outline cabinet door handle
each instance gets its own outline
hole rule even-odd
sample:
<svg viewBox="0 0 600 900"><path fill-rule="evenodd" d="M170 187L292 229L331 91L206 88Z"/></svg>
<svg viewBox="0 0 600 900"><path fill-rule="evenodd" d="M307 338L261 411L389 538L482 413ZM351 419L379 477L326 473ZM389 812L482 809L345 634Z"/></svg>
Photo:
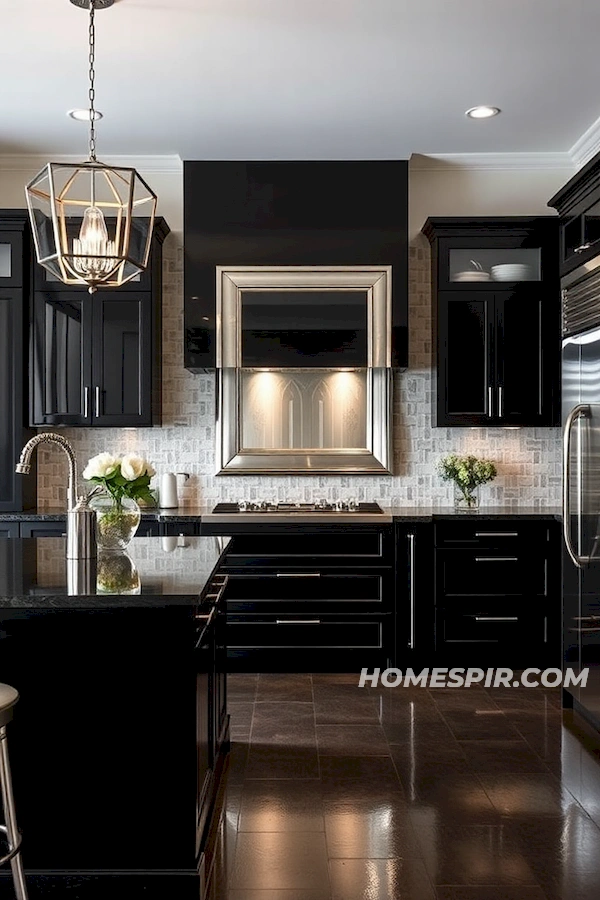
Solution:
<svg viewBox="0 0 600 900"><path fill-rule="evenodd" d="M320 572L277 572L276 575L277 578L318 578L322 576Z"/></svg>
<svg viewBox="0 0 600 900"><path fill-rule="evenodd" d="M89 414L89 387L85 385L84 390L84 418L87 419Z"/></svg>
<svg viewBox="0 0 600 900"><path fill-rule="evenodd" d="M96 385L95 390L95 416L98 417L100 416L100 387Z"/></svg>
<svg viewBox="0 0 600 900"><path fill-rule="evenodd" d="M574 249L574 253L575 253L579 254L584 252L590 248L591 246L591 242L587 242Z"/></svg>
<svg viewBox="0 0 600 900"><path fill-rule="evenodd" d="M410 649L415 649L415 582L415 534L408 534L409 556L409 586L410 608L410 628L409 641L408 645Z"/></svg>
<svg viewBox="0 0 600 900"><path fill-rule="evenodd" d="M548 639L548 618L546 615L544 618L544 643L547 643Z"/></svg>
<svg viewBox="0 0 600 900"><path fill-rule="evenodd" d="M506 617L484 616L474 616L475 621L480 622L518 622L518 617Z"/></svg>
<svg viewBox="0 0 600 900"><path fill-rule="evenodd" d="M498 390L498 414L501 419L504 414L504 404L503 387L499 385Z"/></svg>
<svg viewBox="0 0 600 900"><path fill-rule="evenodd" d="M488 417L493 417L493 390L492 386L488 386L488 409L487 413Z"/></svg>
<svg viewBox="0 0 600 900"><path fill-rule="evenodd" d="M475 562L518 562L518 557L475 557Z"/></svg>
<svg viewBox="0 0 600 900"><path fill-rule="evenodd" d="M304 625L321 624L320 619L311 619L303 620L295 619L283 620L277 619L276 622L277 625L285 625L289 624L296 625Z"/></svg>
<svg viewBox="0 0 600 900"><path fill-rule="evenodd" d="M519 536L517 532L476 532L474 536L478 538L491 537L515 537L515 538Z"/></svg>

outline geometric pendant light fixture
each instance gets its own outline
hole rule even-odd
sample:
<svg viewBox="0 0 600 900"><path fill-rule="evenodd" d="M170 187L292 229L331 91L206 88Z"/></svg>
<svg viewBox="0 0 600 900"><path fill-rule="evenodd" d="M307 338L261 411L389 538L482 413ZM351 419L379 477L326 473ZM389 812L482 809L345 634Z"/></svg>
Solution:
<svg viewBox="0 0 600 900"><path fill-rule="evenodd" d="M157 197L134 168L106 165L96 159L95 62L95 10L113 6L114 0L69 0L75 5L89 10L89 158L79 164L49 162L25 188L37 259L41 265L67 285L87 283L91 294L100 286L117 287L129 281L146 268L150 252Z"/></svg>

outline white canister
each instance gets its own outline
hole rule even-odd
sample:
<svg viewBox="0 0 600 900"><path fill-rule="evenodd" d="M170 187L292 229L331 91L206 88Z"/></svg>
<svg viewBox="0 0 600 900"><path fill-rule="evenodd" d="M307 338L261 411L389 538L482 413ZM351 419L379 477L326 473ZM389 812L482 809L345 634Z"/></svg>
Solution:
<svg viewBox="0 0 600 900"><path fill-rule="evenodd" d="M159 504L160 508L165 508L169 509L178 507L177 477L174 473L166 473L161 476L159 495Z"/></svg>

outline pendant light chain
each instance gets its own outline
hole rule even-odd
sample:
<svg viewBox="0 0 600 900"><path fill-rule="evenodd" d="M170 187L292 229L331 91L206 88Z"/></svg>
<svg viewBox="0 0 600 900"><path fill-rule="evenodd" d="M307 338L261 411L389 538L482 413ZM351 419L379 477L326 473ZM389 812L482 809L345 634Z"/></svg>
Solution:
<svg viewBox="0 0 600 900"><path fill-rule="evenodd" d="M90 120L89 143L89 159L96 162L95 121L95 107L94 103L95 99L95 0L90 0L89 44L89 108Z"/></svg>

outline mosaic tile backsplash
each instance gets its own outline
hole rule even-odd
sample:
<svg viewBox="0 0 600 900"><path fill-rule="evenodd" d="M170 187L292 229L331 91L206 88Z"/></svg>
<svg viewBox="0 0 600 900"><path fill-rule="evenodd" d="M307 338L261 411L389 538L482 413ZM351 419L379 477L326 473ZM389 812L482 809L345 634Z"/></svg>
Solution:
<svg viewBox="0 0 600 900"><path fill-rule="evenodd" d="M383 506L450 505L453 501L452 485L442 482L436 471L436 462L449 452L471 453L495 460L499 472L496 481L481 488L481 505L544 506L560 504L561 454L560 430L547 428L510 430L495 428L460 429L432 428L431 409L432 376L430 259L428 242L421 234L410 246L410 323L408 371L395 374L393 419L394 469L393 476L215 476L215 379L213 374L194 375L183 369L183 253L180 236L171 234L164 244L163 323L163 424L161 428L136 429L60 429L74 445L81 468L89 457L107 449L112 452L140 451L153 461L159 475L170 471L190 473L189 481L180 484L180 501L182 506L210 506L221 500L257 499L309 501L323 497L329 500L353 496L360 500L376 500ZM64 460L48 449L38 450L39 500L42 506L64 506L65 492Z"/></svg>

